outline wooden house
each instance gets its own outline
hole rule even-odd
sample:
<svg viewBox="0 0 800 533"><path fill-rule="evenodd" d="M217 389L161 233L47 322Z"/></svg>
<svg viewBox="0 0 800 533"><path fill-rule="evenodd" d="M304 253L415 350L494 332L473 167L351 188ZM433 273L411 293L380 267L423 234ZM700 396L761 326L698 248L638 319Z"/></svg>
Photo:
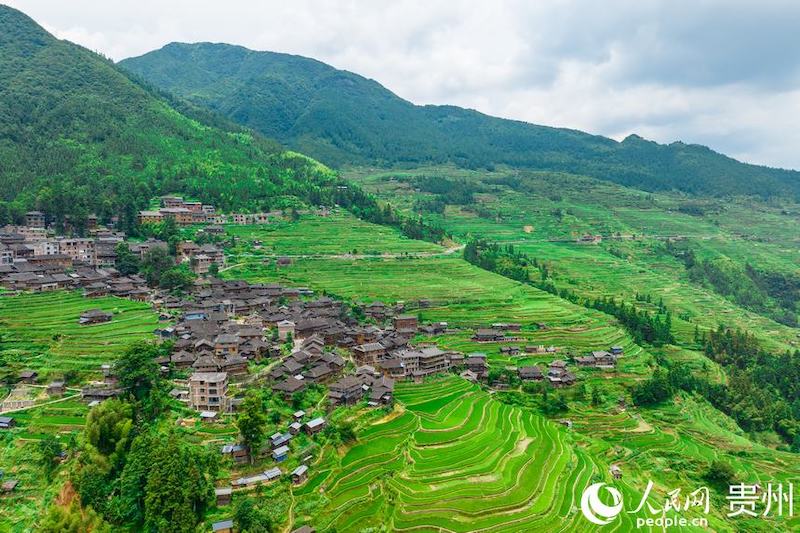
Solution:
<svg viewBox="0 0 800 533"><path fill-rule="evenodd" d="M223 506L230 505L232 497L232 487L223 487L215 489L216 505L219 507Z"/></svg>
<svg viewBox="0 0 800 533"><path fill-rule="evenodd" d="M291 476L293 484L297 485L301 484L307 480L308 472L308 465L299 465L293 472L292 470Z"/></svg>

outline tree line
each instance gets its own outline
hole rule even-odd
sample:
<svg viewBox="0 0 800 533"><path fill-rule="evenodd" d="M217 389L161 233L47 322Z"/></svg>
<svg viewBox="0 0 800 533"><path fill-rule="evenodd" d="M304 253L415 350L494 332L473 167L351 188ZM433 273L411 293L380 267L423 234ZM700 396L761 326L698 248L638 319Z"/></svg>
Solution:
<svg viewBox="0 0 800 533"><path fill-rule="evenodd" d="M514 280L531 285L585 307L595 309L615 317L633 337L637 343L646 343L658 346L676 342L672 333L672 316L661 301L654 313L609 297L594 299L582 298L573 291L566 289L558 289L552 281L549 267L544 263L518 250L512 245L501 245L478 239L468 242L463 253L465 260L484 269ZM530 275L533 268L538 276Z"/></svg>

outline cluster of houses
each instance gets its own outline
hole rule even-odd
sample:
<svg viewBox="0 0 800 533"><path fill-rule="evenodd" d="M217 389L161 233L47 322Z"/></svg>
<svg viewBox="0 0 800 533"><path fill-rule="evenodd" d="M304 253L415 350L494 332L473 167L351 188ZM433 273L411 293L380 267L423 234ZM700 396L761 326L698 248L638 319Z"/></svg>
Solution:
<svg viewBox="0 0 800 533"><path fill-rule="evenodd" d="M475 331L473 338L476 342L504 342L517 340L517 336L514 334L521 330L521 325L516 323L495 323L497 324L492 324L490 328L482 328Z"/></svg>
<svg viewBox="0 0 800 533"><path fill-rule="evenodd" d="M272 389L281 393L284 397L289 398L295 393L303 391L310 384L319 384L328 383L340 375L345 365L345 360L335 352L325 350L325 342L322 336L315 334L302 340L301 346L269 371L268 378L273 383Z"/></svg>
<svg viewBox="0 0 800 533"><path fill-rule="evenodd" d="M302 410L294 413L292 422L285 432L277 432L271 436L268 441L259 451L259 455L269 455L276 464L286 462L292 452L290 445L295 436L302 432L312 436L324 430L327 425L326 418L318 417L302 422L307 414ZM284 475L284 471L277 465L263 471L234 479L228 487L216 488L217 506L230 504L233 490L244 490L262 484L270 483L279 479ZM244 464L250 461L250 451L244 446L240 444L227 444L222 446L220 450L222 455L230 458L236 464ZM292 483L296 485L304 483L308 477L310 456L303 459L298 466L289 473Z"/></svg>
<svg viewBox="0 0 800 533"><path fill-rule="evenodd" d="M366 398L371 405L390 405L393 400L394 384L397 379L420 379L455 368L464 368L478 380L486 378L488 367L485 355L475 354L468 357L456 352L443 351L434 345L409 346L409 341L421 331L416 315L397 313L398 309L375 303L365 306L363 314L384 320L383 327L360 323L349 314L341 302L324 296L312 299L300 298L313 295L310 290L288 288L273 284L252 284L242 281L227 281L211 278L199 280L192 292L183 298L169 296L155 300L154 304L166 315L180 315L178 323L157 331L162 338L171 340L174 347L173 354L158 361L166 367L189 370L191 374L184 388L175 387L173 395L201 413L203 420L214 420L218 413L235 411L237 399L228 398L228 384L241 379L248 374L248 362L267 357L277 360L266 376L273 390L288 398L314 384L328 385L331 406L350 405ZM347 350L358 368L355 372L345 375L346 362L340 353ZM282 356L281 345L291 340L294 347L288 355ZM437 324L434 330L445 326Z"/></svg>
<svg viewBox="0 0 800 533"><path fill-rule="evenodd" d="M149 293L144 279L137 275L123 276L113 267L116 257L115 246L111 249L109 262L99 262L89 258L94 257L94 252L88 252L88 255L68 255L57 253L46 255L9 256L7 261L0 263L0 286L13 291L45 292L63 289L73 289L82 290L87 297L98 297L112 295L143 301L147 300ZM224 265L224 254L222 250L211 244L199 246L193 243L184 247L185 255L179 256L178 261L187 261L196 274L204 274L208 272L211 264ZM166 250L166 242L151 240L140 243L132 243L129 248L137 254L143 255L149 250L162 245ZM17 236L2 233L0 237L0 248L10 239L15 240ZM79 241L93 243L93 239L69 239L70 242Z"/></svg>
<svg viewBox="0 0 800 533"><path fill-rule="evenodd" d="M526 366L517 369L519 378L523 381L542 381L547 380L553 387L558 388L570 386L576 382L576 376L567 369L567 362L563 360L556 360L550 363L545 375L538 365ZM574 362L580 367L591 367L601 369L615 369L618 358L623 355L623 348L619 346L612 346L609 351L594 351L588 356L575 357Z"/></svg>
<svg viewBox="0 0 800 533"><path fill-rule="evenodd" d="M186 201L182 197L174 196L162 196L160 199L160 207L156 210L139 211L138 216L138 221L140 224L159 223L169 219L174 220L175 224L179 226L185 226L193 224L222 223L222 220L218 218L215 206L194 201Z"/></svg>
<svg viewBox="0 0 800 533"><path fill-rule="evenodd" d="M284 213L280 211L249 213L230 213L226 214L218 213L215 206L195 201L188 201L178 196L161 196L159 209L153 210L143 210L138 213L138 223L143 224L159 223L171 218L179 226L185 226L197 224L212 224L216 225L225 224L249 225L254 224L268 224L284 217ZM320 214L327 214L327 210L322 209Z"/></svg>
<svg viewBox="0 0 800 533"><path fill-rule="evenodd" d="M87 296L113 295L146 301L148 293L143 279L137 276L123 277L114 268L117 258L116 247L125 240L125 234L97 225L97 217L89 216L89 237L72 237L56 236L53 228L46 226L44 213L33 211L26 214L25 226L5 226L0 229L0 285L10 290L17 291L45 292L61 289L82 289Z"/></svg>
<svg viewBox="0 0 800 533"><path fill-rule="evenodd" d="M526 366L518 368L517 372L520 379L525 382L531 381L540 382L546 380L555 388L567 387L573 385L576 381L576 376L568 370L566 361L561 360L557 360L550 363L546 376L538 365Z"/></svg>
<svg viewBox="0 0 800 533"><path fill-rule="evenodd" d="M265 357L280 358L266 376L273 389L288 398L313 383L330 385L332 404L348 403L367 394L376 405L391 403L395 377L420 377L449 368L449 361L437 347L410 350L407 343L417 331L417 317L409 315L397 315L385 329L372 325L363 325L349 315L341 302L324 296L313 299L300 299L313 294L310 290L288 288L273 284L251 284L241 281L227 281L212 278L199 281L191 293L182 298L167 296L155 299L154 304L165 316L177 315L181 317L176 324L156 331L160 337L173 343L173 353L159 361L165 367L189 370L191 374L184 389L176 387L173 395L201 413L203 420L214 420L216 413L233 411L237 401L227 397L228 384L247 375L249 362ZM345 360L334 348L349 350L358 364L368 365L356 375L344 376ZM281 345L288 340L294 340L294 348L288 356L281 357ZM350 381L356 379L357 388Z"/></svg>
<svg viewBox="0 0 800 533"><path fill-rule="evenodd" d="M600 244L602 241L602 236L600 235L589 234L585 234L577 237L576 242L579 244Z"/></svg>
<svg viewBox="0 0 800 533"><path fill-rule="evenodd" d="M72 237L58 236L42 228L42 232L30 232L30 228L22 226L5 226L0 229L0 265L14 265L20 263L29 263L35 266L54 266L63 269L76 265L95 266L113 266L117 260L116 248L119 243L124 241L124 234L110 230L98 231L91 237Z"/></svg>
<svg viewBox="0 0 800 533"><path fill-rule="evenodd" d="M26 261L21 261L10 264L0 265L0 285L11 291L46 292L64 289L82 291L86 297L99 297L111 295L139 301L146 301L150 294L145 280L137 275L123 276L113 267L74 266L69 271L61 264L55 265Z"/></svg>
<svg viewBox="0 0 800 533"><path fill-rule="evenodd" d="M612 369L616 367L617 359L623 355L623 348L619 346L612 346L609 351L602 350L600 351L593 351L590 355L574 358L577 365L584 367L593 367L603 369Z"/></svg>
<svg viewBox="0 0 800 533"><path fill-rule="evenodd" d="M366 396L368 400L368 405L374 406L385 405L393 405L394 380L384 375L373 366L365 365L357 368L354 374L347 375L329 385L328 399L332 407L343 405L352 405L359 402Z"/></svg>
<svg viewBox="0 0 800 533"><path fill-rule="evenodd" d="M206 274L210 271L211 265L216 265L219 267L225 266L225 255L223 249L213 244L208 243L200 245L192 241L182 241L176 246L177 255L176 260L180 263L188 263L193 271L200 276Z"/></svg>

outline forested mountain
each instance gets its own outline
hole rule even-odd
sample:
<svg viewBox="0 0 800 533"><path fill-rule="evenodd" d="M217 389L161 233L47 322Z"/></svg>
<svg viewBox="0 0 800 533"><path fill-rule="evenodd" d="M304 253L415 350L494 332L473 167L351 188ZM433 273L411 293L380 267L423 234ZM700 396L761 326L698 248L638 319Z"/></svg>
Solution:
<svg viewBox="0 0 800 533"><path fill-rule="evenodd" d="M77 45L56 39L24 14L0 4L0 194L0 224L20 219L26 209L39 208L57 219L69 216L76 222L95 211L103 220L119 214L124 228L133 227L136 211L156 195L178 191L225 208L265 209L303 200L317 203L337 193L335 175L313 160L283 151L274 141L268 141L207 111L166 96L137 81L110 61Z"/></svg>
<svg viewBox="0 0 800 533"><path fill-rule="evenodd" d="M677 142L664 146L632 135L622 142L573 130L547 127L493 117L455 106L417 106L396 96L378 83L309 58L269 52L255 52L239 46L206 43L190 44L174 43L139 57L125 60L120 64L160 87L209 108L334 166L347 164L412 165L451 162L469 168L488 168L502 164L520 167L567 171L649 190L677 190L711 195L752 194L764 196L785 195L800 197L800 173L740 163L705 147Z"/></svg>

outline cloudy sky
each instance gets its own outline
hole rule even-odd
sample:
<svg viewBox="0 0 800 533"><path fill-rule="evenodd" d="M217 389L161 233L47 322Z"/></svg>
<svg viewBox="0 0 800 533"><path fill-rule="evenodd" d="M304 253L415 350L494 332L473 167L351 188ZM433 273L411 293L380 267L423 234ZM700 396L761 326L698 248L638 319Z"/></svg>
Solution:
<svg viewBox="0 0 800 533"><path fill-rule="evenodd" d="M278 0L165 0L0 0L29 14L51 32L118 60L141 54L173 41L191 42L204 41L236 43L253 49L302 54L374 79L414 103L455 104L498 116L549 125L575 128L620 139L633 132L661 142L683 141L703 144L748 162L800 169L800 2L789 0L535 0L392 0Z"/></svg>

